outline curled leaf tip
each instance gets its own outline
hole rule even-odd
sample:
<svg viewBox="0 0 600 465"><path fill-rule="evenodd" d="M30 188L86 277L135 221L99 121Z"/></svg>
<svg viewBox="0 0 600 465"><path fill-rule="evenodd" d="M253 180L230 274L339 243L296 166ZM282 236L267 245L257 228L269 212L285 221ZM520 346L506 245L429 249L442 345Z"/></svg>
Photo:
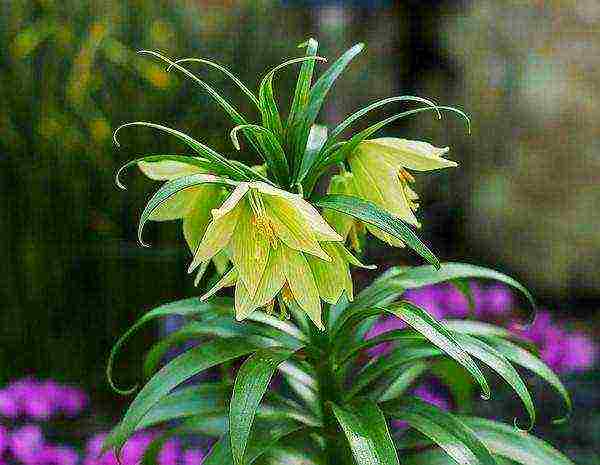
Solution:
<svg viewBox="0 0 600 465"><path fill-rule="evenodd" d="M534 423L534 418L530 419L528 427L524 428L520 426L519 425L519 420L516 416L513 420L513 425L515 429L519 432L523 434L527 434L528 433L533 429Z"/></svg>
<svg viewBox="0 0 600 465"><path fill-rule="evenodd" d="M488 391L485 391L481 392L480 397L482 400L489 401L491 398L491 393L488 389Z"/></svg>

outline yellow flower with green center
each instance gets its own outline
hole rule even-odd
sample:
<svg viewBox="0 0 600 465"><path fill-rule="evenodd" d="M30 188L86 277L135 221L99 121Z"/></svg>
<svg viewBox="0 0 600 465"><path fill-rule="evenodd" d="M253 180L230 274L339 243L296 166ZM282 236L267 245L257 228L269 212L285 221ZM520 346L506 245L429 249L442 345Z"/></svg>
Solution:
<svg viewBox="0 0 600 465"><path fill-rule="evenodd" d="M398 218L416 227L421 227L414 213L418 208L418 196L411 186L416 180L408 170L419 171L427 171L458 166L456 162L441 157L448 152L450 148L438 148L426 142L392 138L380 138L362 141L348 159L351 169L355 195L366 199L385 209ZM379 230L366 226L371 233L394 246L402 246L402 242Z"/></svg>
<svg viewBox="0 0 600 465"><path fill-rule="evenodd" d="M349 263L360 265L340 243L344 240L325 221L317 210L298 195L271 186L262 182L241 182L220 207L212 211L213 219L195 253L190 272L225 249L235 267L203 298L207 298L221 288L235 284L235 307L237 319L242 320L258 308L270 305L281 291L284 299L292 300L322 329L320 299L335 303L345 290L352 299L352 285L348 268Z"/></svg>

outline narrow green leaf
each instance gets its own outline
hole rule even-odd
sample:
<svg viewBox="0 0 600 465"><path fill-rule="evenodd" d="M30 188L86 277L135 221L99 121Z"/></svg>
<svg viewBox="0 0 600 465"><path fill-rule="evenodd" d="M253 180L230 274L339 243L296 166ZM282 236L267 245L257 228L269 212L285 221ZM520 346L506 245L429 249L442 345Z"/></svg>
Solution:
<svg viewBox="0 0 600 465"><path fill-rule="evenodd" d="M292 350L277 348L259 350L244 362L237 374L230 405L229 417L231 444L235 465L245 465L243 459L250 433L258 407L267 389L273 375L279 365L293 354Z"/></svg>
<svg viewBox="0 0 600 465"><path fill-rule="evenodd" d="M290 419L279 419L275 421L264 420L258 421L253 429L244 457L244 463L250 465L276 445L281 439L297 431L300 431L304 426ZM228 433L225 433L213 447L208 455L201 464L203 465L234 465L234 461L231 446L231 441Z"/></svg>
<svg viewBox="0 0 600 465"><path fill-rule="evenodd" d="M228 402L229 388L222 383L212 382L214 383L204 383L180 389L169 394L162 399L147 412L135 429L141 429L156 425L157 424L177 419L214 413L225 413Z"/></svg>
<svg viewBox="0 0 600 465"><path fill-rule="evenodd" d="M259 88L259 107L261 111L263 125L269 129L282 141L284 136L282 123L274 96L273 89L273 79L276 72L283 68L296 63L309 61L313 62L318 60L321 61L326 61L326 58L315 56L305 56L286 61L275 67L266 74L261 81Z"/></svg>
<svg viewBox="0 0 600 465"><path fill-rule="evenodd" d="M198 157L178 155L156 155L152 156L146 156L134 159L126 163L119 168L115 175L115 182L118 187L126 191L126 186L121 182L120 178L123 171L133 166L137 166L139 162L144 162L148 163L164 161L166 160L170 161L174 161L191 165L202 169L207 172L211 172L211 164L208 160Z"/></svg>
<svg viewBox="0 0 600 465"><path fill-rule="evenodd" d="M535 408L530 394L525 384L520 376L504 355L485 342L465 334L455 334L455 337L464 350L487 365L495 372L501 376L513 389L522 401L528 413L530 422L528 430L532 428L535 422Z"/></svg>
<svg viewBox="0 0 600 465"><path fill-rule="evenodd" d="M463 279L467 278L476 279L489 279L501 282L521 292L535 311L536 304L534 299L530 292L520 283L513 278L502 273L491 269L471 264L456 262L447 262L442 264L440 268L436 269L430 266L419 266L408 269L396 278L396 282L407 289L411 289L456 279Z"/></svg>
<svg viewBox="0 0 600 465"><path fill-rule="evenodd" d="M354 457L358 465L399 465L399 460L388 429L386 421L379 407L372 401L361 399L351 405L345 405L343 408L331 403L333 411L347 438Z"/></svg>
<svg viewBox="0 0 600 465"><path fill-rule="evenodd" d="M327 126L317 125L316 124L311 127L306 145L305 152L300 165L298 174L296 176L297 182L301 182L314 164L318 161L321 151L327 142L328 134Z"/></svg>
<svg viewBox="0 0 600 465"><path fill-rule="evenodd" d="M384 412L393 418L405 421L411 426L430 438L437 444L460 465L497 465L488 449L470 428L454 415L416 397L406 397L400 402L390 402L382 405Z"/></svg>
<svg viewBox="0 0 600 465"><path fill-rule="evenodd" d="M260 180L270 183L270 181L256 173L247 166L239 162L235 163L227 159L209 147L199 142L183 132L155 123L138 121L124 124L118 127L113 134L114 143L119 147L120 143L118 142L117 135L119 131L126 127L139 126L148 127L165 132L177 138L197 153L211 162L211 171L218 175L230 176L234 180Z"/></svg>
<svg viewBox="0 0 600 465"><path fill-rule="evenodd" d="M144 246L149 247L143 240L142 236L144 227L151 217L154 211L161 207L167 201L172 197L183 190L204 184L213 184L228 187L235 187L237 183L228 179L206 174L195 174L186 176L169 181L163 184L159 190L154 194L148 202L141 215L138 227L138 240Z"/></svg>
<svg viewBox="0 0 600 465"><path fill-rule="evenodd" d="M147 323L155 319L170 315L188 316L200 314L205 314L215 310L223 312L227 309L231 309L233 305L229 299L215 299L210 302L202 302L199 298L195 297L165 304L148 312L139 319L119 338L112 348L107 363L106 373L109 384L113 390L122 395L128 395L132 393L137 389L137 385L127 389L121 389L117 387L112 376L113 370L114 362L118 353L128 339L143 326Z"/></svg>
<svg viewBox="0 0 600 465"><path fill-rule="evenodd" d="M231 315L211 319L206 321L192 321L155 344L146 356L144 364L144 373L147 378L154 373L164 355L175 345L191 339L207 336L226 338L243 337L258 347L270 347L278 344L296 351L304 344L287 334L267 325L258 324L248 321L241 324Z"/></svg>
<svg viewBox="0 0 600 465"><path fill-rule="evenodd" d="M315 64L315 60L310 60L303 63L299 73L292 103L288 117L288 121L287 128L293 127L296 121L297 115L301 113L305 107L308 100ZM318 43L315 39L311 38L309 40L299 46L300 47L306 47L306 51L305 56L310 57L315 57L318 49ZM288 131L288 138L290 134Z"/></svg>
<svg viewBox="0 0 600 465"><path fill-rule="evenodd" d="M486 379L477 365L466 350L462 345L462 340L457 338L458 335L453 333L426 311L408 302L404 301L397 305L387 308L386 311L404 320L406 323L425 336L430 342L438 347L461 365L466 368L473 377L479 384L482 390L482 397L488 400L491 396L490 389Z"/></svg>
<svg viewBox="0 0 600 465"><path fill-rule="evenodd" d="M556 374L541 360L530 352L509 341L490 335L484 335L486 341L509 360L531 371L539 376L547 382L557 391L564 401L567 411L564 418L555 419L555 422L560 422L565 420L570 416L572 409L572 404L570 395Z"/></svg>
<svg viewBox="0 0 600 465"><path fill-rule="evenodd" d="M185 352L174 359L153 376L139 393L129 407L119 426L105 439L104 450L113 447L119 450L141 421L148 411L177 386L191 377L207 369L225 362L256 351L256 347L243 339L219 339L204 343Z"/></svg>
<svg viewBox="0 0 600 465"><path fill-rule="evenodd" d="M570 460L545 442L526 432L517 429L508 425L481 418L471 417L461 417L462 421L474 431L477 436L489 449L493 454L501 456L524 465L575 465Z"/></svg>
<svg viewBox="0 0 600 465"><path fill-rule="evenodd" d="M332 130L330 135L332 139L334 138L348 127L367 113L378 108L391 103L409 101L424 103L430 106L435 110L437 108L437 104L431 100L415 96L405 95L386 98L373 103L357 111L345 119ZM441 120L441 113L438 109L438 116Z"/></svg>
<svg viewBox="0 0 600 465"><path fill-rule="evenodd" d="M142 50L137 53L151 55L163 61L169 65L168 70L174 68L181 72L203 88L215 101L218 105L222 107L236 125L242 124L246 124L245 118L217 92L212 87L176 62L156 51Z"/></svg>
<svg viewBox="0 0 600 465"><path fill-rule="evenodd" d="M402 330L391 330L366 340L361 340L354 344L349 344L341 347L336 357L337 363L341 365L347 361L350 358L358 353L378 345L386 342L409 343L416 343L426 341L425 337L416 331Z"/></svg>
<svg viewBox="0 0 600 465"><path fill-rule="evenodd" d="M456 319L451 319L449 320L444 320L445 326L455 332L475 336L495 336L503 338L514 338L515 334L505 328L492 324L480 321Z"/></svg>
<svg viewBox="0 0 600 465"><path fill-rule="evenodd" d="M375 226L405 243L417 253L436 267L439 268L440 262L430 249L422 242L409 226L399 219L393 216L373 203L357 197L339 194L331 194L323 197L314 202L316 206L323 208L327 208L352 216L365 223Z"/></svg>
<svg viewBox="0 0 600 465"><path fill-rule="evenodd" d="M233 128L230 134L234 147L240 151L240 145L237 136L237 131L243 130L247 133L251 133L259 142L263 151L260 154L267 165L268 169L272 172L277 182L282 185L288 182L290 174L287 160L283 149L276 136L268 129L258 125L249 124L237 126Z"/></svg>
<svg viewBox="0 0 600 465"><path fill-rule="evenodd" d="M392 369L402 366L408 367L415 362L435 357L439 357L444 354L442 350L428 343L413 343L411 344L401 344L389 354L372 361L365 366L360 372L352 377L353 382L351 387L345 394L344 399L349 400L378 379L382 379L385 374L385 379L393 379L387 375Z"/></svg>
<svg viewBox="0 0 600 465"><path fill-rule="evenodd" d="M376 395L377 402L383 402L395 399L400 396L423 374L430 368L431 364L422 360L404 367L403 366L397 376L390 376L391 381L386 384L385 388L380 390Z"/></svg>
<svg viewBox="0 0 600 465"><path fill-rule="evenodd" d="M255 105L258 108L259 105L258 100L251 90L236 76L225 67L213 61L207 59L201 58L185 58L183 59L179 59L174 61L175 64L179 64L189 62L202 63L217 69L230 78ZM173 65L169 65L166 71L170 71L172 69Z"/></svg>

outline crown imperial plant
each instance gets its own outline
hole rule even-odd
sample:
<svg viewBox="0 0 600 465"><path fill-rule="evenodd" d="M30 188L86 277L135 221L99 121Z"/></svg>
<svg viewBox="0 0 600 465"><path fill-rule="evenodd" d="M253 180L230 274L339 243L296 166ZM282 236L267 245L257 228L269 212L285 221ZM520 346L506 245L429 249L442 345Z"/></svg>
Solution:
<svg viewBox="0 0 600 465"><path fill-rule="evenodd" d="M168 426L147 452L143 463L154 463L159 446L171 435L204 434L217 438L204 465L290 464L323 465L466 464L570 464L567 458L520 427L532 428L536 419L533 397L515 366L526 368L546 381L563 400L567 416L572 404L558 377L524 343L504 328L474 321L438 321L433 315L402 297L411 290L445 281L470 298L467 280L497 280L521 294L521 307L535 310L535 303L528 290L512 278L494 270L459 262L442 263L416 235L418 198L412 183L421 172L458 166L446 157L449 148L438 148L426 142L389 137L372 138L388 124L424 112L454 112L470 123L465 113L421 97L401 96L382 99L352 114L332 128L316 121L330 88L364 45L356 44L335 61L313 82L319 44L313 38L301 45L306 55L286 61L265 74L256 93L223 66L203 58L171 59L157 52L144 51L195 82L227 114L233 125L230 136L234 149L251 151L260 164L252 167L222 154L181 131L154 122L129 122L116 130L114 139L123 128L137 126L152 128L181 140L188 154L143 156L124 165L117 173L117 184L124 169L135 165L150 179L163 182L140 214L139 240L148 221L181 220L196 284L213 283L194 297L165 304L146 313L113 347L107 367L108 381L121 394L132 394L137 388L118 388L113 378L114 359L129 337L146 322L171 315L183 316L185 325L149 350L144 367L147 380L103 446L119 451L134 432L163 422ZM410 394L423 377L437 376L454 394L479 389L485 399L492 395L482 364L496 373L516 394L527 419L515 419L515 426L448 411ZM365 266L349 249L359 253L368 232L395 247L411 249L429 264L391 267L356 294L350 268ZM190 68L201 65L223 74L251 100L258 121L252 121ZM300 68L288 115L284 117L279 110L273 84L276 75L290 65ZM403 101L417 105L351 134L351 127L373 110ZM370 331L374 323L385 314L401 319L404 323L388 333ZM173 359L161 362L170 347L188 339L200 341ZM218 367L222 376L198 381L197 374ZM375 358L371 349L385 343L389 349ZM232 298L222 289L234 287Z"/></svg>

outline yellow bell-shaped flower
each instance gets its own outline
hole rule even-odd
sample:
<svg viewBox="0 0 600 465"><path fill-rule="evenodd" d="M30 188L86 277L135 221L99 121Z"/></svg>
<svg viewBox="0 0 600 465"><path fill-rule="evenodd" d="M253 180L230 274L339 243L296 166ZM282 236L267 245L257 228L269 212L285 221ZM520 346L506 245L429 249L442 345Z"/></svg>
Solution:
<svg viewBox="0 0 600 465"><path fill-rule="evenodd" d="M456 162L443 158L442 155L448 152L450 148L437 148L430 144L425 142L393 138L380 138L361 142L357 148L350 156L348 160L351 168L356 195L371 201L397 217L416 227L421 227L414 213L418 207L418 196L411 186L415 180L408 170L421 171L429 171L444 168L457 166ZM385 233L369 228L372 233L392 245L399 246L401 242Z"/></svg>
<svg viewBox="0 0 600 465"><path fill-rule="evenodd" d="M324 250L329 242L342 242L343 238L329 226L314 207L299 196L261 182L241 182L220 207L212 211L212 219L201 242L196 250L189 272L225 249L235 267L203 298L207 298L220 288L236 284L235 299L236 318L241 321L257 308L268 305L281 290L287 292L308 315L318 327L322 328L321 309L318 284L307 259L312 257L324 262L331 262L335 259Z"/></svg>

